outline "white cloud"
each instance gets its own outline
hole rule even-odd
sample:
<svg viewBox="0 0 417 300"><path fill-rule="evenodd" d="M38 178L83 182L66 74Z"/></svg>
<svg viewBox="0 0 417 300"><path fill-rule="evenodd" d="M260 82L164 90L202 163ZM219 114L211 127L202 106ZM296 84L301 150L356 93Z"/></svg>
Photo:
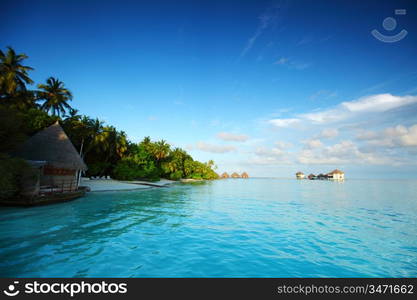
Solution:
<svg viewBox="0 0 417 300"><path fill-rule="evenodd" d="M225 132L221 132L217 134L217 137L222 140L226 141L243 142L247 141L250 138L246 135L242 135Z"/></svg>
<svg viewBox="0 0 417 300"><path fill-rule="evenodd" d="M386 112L398 108L410 105L417 103L417 96L396 96L389 94L379 94L360 98L356 100L344 102L336 106L324 110L301 114L297 115L293 118L281 119L273 119L269 122L278 127L288 127L297 123L306 122L320 125L338 122L361 116L366 117L367 115Z"/></svg>
<svg viewBox="0 0 417 300"><path fill-rule="evenodd" d="M308 113L300 115L301 118L307 121L318 124L325 124L340 121L344 119L348 118L348 116L347 112L339 109L329 109L327 110L317 112L309 113Z"/></svg>
<svg viewBox="0 0 417 300"><path fill-rule="evenodd" d="M369 130L360 129L356 137L356 139L361 140L372 140L377 138L378 136L376 132Z"/></svg>
<svg viewBox="0 0 417 300"><path fill-rule="evenodd" d="M283 150L275 147L276 148L269 149L264 147L260 147L256 149L254 153L259 156L270 157L280 157L286 154L286 151Z"/></svg>
<svg viewBox="0 0 417 300"><path fill-rule="evenodd" d="M398 125L394 127L389 127L382 131L378 133L374 131L361 131L357 137L359 140L363 140L367 141L369 145L389 147L417 147L417 123L407 128L402 125Z"/></svg>
<svg viewBox="0 0 417 300"><path fill-rule="evenodd" d="M396 96L389 94L379 94L377 95L369 96L360 98L357 100L348 102L344 102L340 105L345 108L351 112L382 112L410 104L417 103L417 96Z"/></svg>
<svg viewBox="0 0 417 300"><path fill-rule="evenodd" d="M269 120L269 123L275 126L276 127L282 127L280 128L289 127L298 124L302 120L295 118L290 118L286 119L275 119Z"/></svg>
<svg viewBox="0 0 417 300"><path fill-rule="evenodd" d="M277 60L274 64L282 65L286 64L289 60L288 58L282 57L281 58Z"/></svg>
<svg viewBox="0 0 417 300"><path fill-rule="evenodd" d="M412 126L407 129L406 133L402 134L399 138L400 144L403 146L417 146L417 124Z"/></svg>
<svg viewBox="0 0 417 300"><path fill-rule="evenodd" d="M282 148L282 144L278 143L274 148L259 147L254 151L255 157L250 158L248 161L251 164L261 165L282 164L291 164L292 160L290 154ZM285 145L285 147L287 146L289 145Z"/></svg>
<svg viewBox="0 0 417 300"><path fill-rule="evenodd" d="M303 70L311 66L311 63L306 63L293 60L285 57L281 57L281 58L274 62L274 64L279 65L287 66L290 69Z"/></svg>
<svg viewBox="0 0 417 300"><path fill-rule="evenodd" d="M248 159L247 163L249 164L258 165L268 165L266 166L275 165L284 165L291 164L291 161L290 161L283 159L276 158L276 157L267 156L265 157L255 157Z"/></svg>
<svg viewBox="0 0 417 300"><path fill-rule="evenodd" d="M338 129L334 128L328 128L323 130L322 130L320 134L317 136L320 138L329 139L337 137L339 134L339 133Z"/></svg>
<svg viewBox="0 0 417 300"><path fill-rule="evenodd" d="M326 165L330 164L335 165L347 164L378 165L384 165L395 164L395 161L386 157L380 155L374 152L364 152L359 150L358 146L349 140L348 140L329 146L324 146L313 149L308 149L300 151L297 156L298 162L304 164L321 164Z"/></svg>
<svg viewBox="0 0 417 300"><path fill-rule="evenodd" d="M310 139L308 140L303 141L305 150L306 149L312 149L319 148L323 147L323 143L318 139Z"/></svg>
<svg viewBox="0 0 417 300"><path fill-rule="evenodd" d="M285 128L279 132L293 142L298 140L289 152L284 140L276 143L272 148L259 147L253 152L254 156L253 162L259 164L306 164L331 165L342 168L346 165L384 165L388 166L411 165L417 165L415 158L417 151L417 126L416 117L412 113L417 107L417 96L400 96L389 94L377 94L339 103L338 105L333 106L319 110L313 110L297 114L289 112L279 116L270 116L268 123L278 128ZM399 124L398 119L407 122L406 126ZM298 128L297 132L287 130L290 128ZM345 140L339 141L339 137L343 134ZM330 143L333 138L336 142Z"/></svg>
<svg viewBox="0 0 417 300"><path fill-rule="evenodd" d="M232 146L220 145L211 144L204 142L198 142L196 145L196 149L206 152L217 153L224 153L236 151L236 148Z"/></svg>
<svg viewBox="0 0 417 300"><path fill-rule="evenodd" d="M276 148L284 150L285 149L287 149L293 147L293 144L288 142L282 141L276 141L278 142L274 142L276 143L274 144Z"/></svg>

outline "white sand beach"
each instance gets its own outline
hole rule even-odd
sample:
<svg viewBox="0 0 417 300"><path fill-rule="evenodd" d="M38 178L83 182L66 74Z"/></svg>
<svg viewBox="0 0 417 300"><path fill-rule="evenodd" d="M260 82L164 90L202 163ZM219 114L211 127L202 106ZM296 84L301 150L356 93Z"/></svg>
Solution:
<svg viewBox="0 0 417 300"><path fill-rule="evenodd" d="M122 181L102 179L95 180L91 180L86 178L82 178L80 185L88 187L93 192L112 191L133 190L142 189L146 189L154 187L163 187L176 182L165 179L160 179L162 180L154 182L138 181Z"/></svg>
<svg viewBox="0 0 417 300"><path fill-rule="evenodd" d="M153 182L145 181L119 181L121 182L129 184L136 184L140 185L151 186L162 187L170 185L177 182L177 181L170 180L166 179L161 179L158 181Z"/></svg>

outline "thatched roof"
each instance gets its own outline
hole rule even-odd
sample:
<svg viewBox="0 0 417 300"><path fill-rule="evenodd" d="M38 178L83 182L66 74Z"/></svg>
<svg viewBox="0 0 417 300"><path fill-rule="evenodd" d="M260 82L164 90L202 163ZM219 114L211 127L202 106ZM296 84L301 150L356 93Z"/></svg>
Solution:
<svg viewBox="0 0 417 300"><path fill-rule="evenodd" d="M336 169L331 172L327 174L329 175L338 174L344 174L344 172L340 170Z"/></svg>
<svg viewBox="0 0 417 300"><path fill-rule="evenodd" d="M241 175L242 178L249 178L248 174L245 172L244 171Z"/></svg>
<svg viewBox="0 0 417 300"><path fill-rule="evenodd" d="M225 173L222 173L221 178L229 178L230 177L228 173L227 172L223 172Z"/></svg>
<svg viewBox="0 0 417 300"><path fill-rule="evenodd" d="M20 147L16 153L16 156L23 158L27 160L44 161L53 166L59 168L82 170L88 169L83 160L66 134L57 121L56 123L32 136Z"/></svg>
<svg viewBox="0 0 417 300"><path fill-rule="evenodd" d="M232 173L231 177L234 178L240 178L240 175L238 173L234 172L235 173Z"/></svg>

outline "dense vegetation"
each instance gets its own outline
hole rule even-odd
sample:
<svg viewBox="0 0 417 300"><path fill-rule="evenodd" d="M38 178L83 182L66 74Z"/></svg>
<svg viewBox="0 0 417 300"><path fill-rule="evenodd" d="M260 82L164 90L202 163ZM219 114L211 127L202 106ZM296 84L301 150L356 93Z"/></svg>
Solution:
<svg viewBox="0 0 417 300"><path fill-rule="evenodd" d="M13 151L30 136L42 129L48 127L58 120L88 166L87 176L105 176L109 175L116 179L128 180L139 179L157 180L162 177L177 180L181 178L210 179L215 179L219 177L213 170L214 162L203 163L196 161L183 149L173 148L163 140L159 141L153 141L148 137L138 144L129 141L125 133L99 120L81 114L68 103L74 98L72 94L59 79L52 77L48 78L45 83L38 84L35 90L28 87L34 84L28 73L34 69L24 65L24 61L28 57L24 54L18 54L9 46L6 51L0 51L0 171L3 177L0 183L0 190L16 188L18 181L18 170L24 169L24 161L12 157Z"/></svg>

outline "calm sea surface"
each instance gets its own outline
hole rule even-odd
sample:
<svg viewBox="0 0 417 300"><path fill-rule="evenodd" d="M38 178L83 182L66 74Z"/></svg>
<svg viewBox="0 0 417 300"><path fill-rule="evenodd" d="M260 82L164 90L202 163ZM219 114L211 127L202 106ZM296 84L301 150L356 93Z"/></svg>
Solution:
<svg viewBox="0 0 417 300"><path fill-rule="evenodd" d="M19 277L313 277L417 277L417 180L348 180L342 183L323 181L268 179L253 179L245 180L233 179L132 192L91 193L87 196L73 202L33 208L0 208L0 276Z"/></svg>

